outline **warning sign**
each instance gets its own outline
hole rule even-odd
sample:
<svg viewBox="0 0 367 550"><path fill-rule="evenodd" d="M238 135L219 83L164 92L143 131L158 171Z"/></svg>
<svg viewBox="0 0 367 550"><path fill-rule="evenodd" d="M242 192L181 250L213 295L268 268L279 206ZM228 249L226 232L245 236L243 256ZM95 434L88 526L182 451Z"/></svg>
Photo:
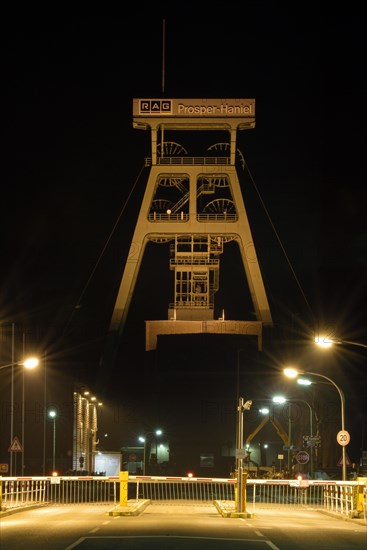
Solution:
<svg viewBox="0 0 367 550"><path fill-rule="evenodd" d="M350 459L347 453L345 453L346 462L346 466L352 466L351 460ZM343 466L343 455L342 455L337 464L337 466Z"/></svg>
<svg viewBox="0 0 367 550"><path fill-rule="evenodd" d="M8 449L9 452L23 452L23 448L18 438L18 437L15 436L11 444Z"/></svg>

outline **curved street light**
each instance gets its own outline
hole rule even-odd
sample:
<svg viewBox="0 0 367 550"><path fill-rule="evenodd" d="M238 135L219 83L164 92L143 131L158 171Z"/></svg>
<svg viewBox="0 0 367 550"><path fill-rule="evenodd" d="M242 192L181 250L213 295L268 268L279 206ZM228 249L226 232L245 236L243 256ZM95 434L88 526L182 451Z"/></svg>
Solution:
<svg viewBox="0 0 367 550"><path fill-rule="evenodd" d="M147 436L152 434L153 435L159 436L163 433L161 429L156 429L158 430L146 432L143 436L139 436L138 440L144 444L143 459L143 475L147 474L146 473L146 446Z"/></svg>
<svg viewBox="0 0 367 550"><path fill-rule="evenodd" d="M13 362L5 365L0 366L0 370L4 369L8 367L11 367L19 365L19 366L23 366L28 369L32 369L39 365L39 359L35 357L29 357L29 358L22 361L17 362Z"/></svg>
<svg viewBox="0 0 367 550"><path fill-rule="evenodd" d="M348 340L330 338L322 335L323 336L319 336L315 337L315 342L319 347L324 348L330 348L333 344L343 345L343 344L365 348L367 348L367 344L362 343Z"/></svg>
<svg viewBox="0 0 367 550"><path fill-rule="evenodd" d="M285 368L283 371L285 375L289 378L296 378L300 375L306 374L313 376L320 377L326 380L335 387L338 392L340 398L341 406L341 429L344 433L345 429L345 399L344 394L338 385L331 379L323 374L307 371L298 370L294 368ZM345 481L346 479L346 446L342 444L342 480Z"/></svg>

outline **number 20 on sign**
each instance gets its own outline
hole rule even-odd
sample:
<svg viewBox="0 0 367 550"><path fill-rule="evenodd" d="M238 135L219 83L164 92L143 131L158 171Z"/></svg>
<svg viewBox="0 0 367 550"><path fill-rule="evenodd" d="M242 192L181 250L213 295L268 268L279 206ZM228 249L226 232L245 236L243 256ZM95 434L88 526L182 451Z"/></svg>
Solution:
<svg viewBox="0 0 367 550"><path fill-rule="evenodd" d="M338 432L337 437L337 442L342 446L347 446L350 441L350 436L349 432L345 431L346 430L342 430Z"/></svg>

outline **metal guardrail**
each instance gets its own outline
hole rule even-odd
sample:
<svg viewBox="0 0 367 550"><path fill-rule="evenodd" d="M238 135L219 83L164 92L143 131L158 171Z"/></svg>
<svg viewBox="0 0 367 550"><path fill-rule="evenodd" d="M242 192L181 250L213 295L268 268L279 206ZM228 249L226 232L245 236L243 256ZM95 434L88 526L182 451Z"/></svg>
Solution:
<svg viewBox="0 0 367 550"><path fill-rule="evenodd" d="M174 157L157 157L156 162L157 165L230 165L231 163L230 157L205 157L201 156L189 157L184 157L176 156ZM147 167L152 165L152 157L146 157L144 160L146 168Z"/></svg>
<svg viewBox="0 0 367 550"><path fill-rule="evenodd" d="M196 213L195 219L199 222L205 223L220 222L237 222L239 218L237 213L231 213L220 212L216 213ZM148 214L147 219L151 222L162 222L166 223L187 222L190 218L190 214L182 212L176 213L165 213L153 212Z"/></svg>
<svg viewBox="0 0 367 550"><path fill-rule="evenodd" d="M357 518L361 513L365 514L365 498L367 486L366 481L292 480L248 479L246 483L246 501L253 509L276 506L299 507L310 507L332 511L341 515ZM106 503L118 504L120 496L120 481L118 476L60 476L56 477L0 477L0 509L6 510L34 505ZM128 498L170 502L184 501L191 502L236 501L237 480L233 478L202 478L147 476L129 476L128 485Z"/></svg>
<svg viewBox="0 0 367 550"><path fill-rule="evenodd" d="M176 156L174 157L158 157L156 161L157 165L230 165L230 157L204 157L206 156L184 157ZM149 160L151 164L152 159L148 157L145 161L148 166L149 164Z"/></svg>

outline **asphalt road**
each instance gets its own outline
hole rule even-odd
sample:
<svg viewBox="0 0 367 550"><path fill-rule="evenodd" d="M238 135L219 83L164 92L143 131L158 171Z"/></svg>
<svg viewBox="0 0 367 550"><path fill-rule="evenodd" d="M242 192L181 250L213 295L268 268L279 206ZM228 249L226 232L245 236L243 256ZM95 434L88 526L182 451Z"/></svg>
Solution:
<svg viewBox="0 0 367 550"><path fill-rule="evenodd" d="M243 550L247 549L262 550L346 550L367 548L367 527L362 522L346 521L338 517L332 517L313 510L257 510L253 518L223 518L213 505L174 505L150 504L140 516L108 516L111 505L89 505L76 505L50 506L21 512L0 518L0 550L179 550Z"/></svg>

